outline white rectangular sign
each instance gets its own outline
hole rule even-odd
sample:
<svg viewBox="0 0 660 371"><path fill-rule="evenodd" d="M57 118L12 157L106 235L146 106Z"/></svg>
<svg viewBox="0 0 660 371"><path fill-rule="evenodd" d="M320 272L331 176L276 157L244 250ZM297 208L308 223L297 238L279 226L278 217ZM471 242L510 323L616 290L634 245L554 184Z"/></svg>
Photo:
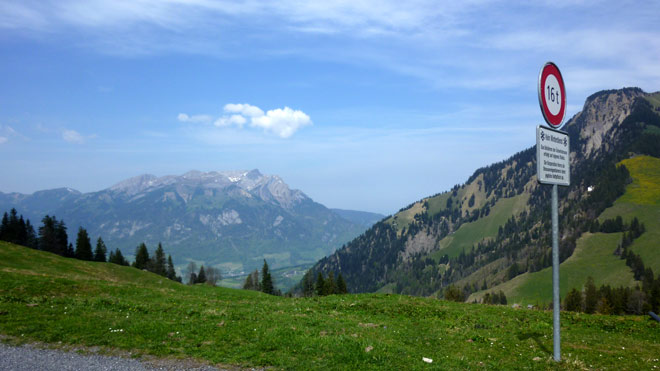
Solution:
<svg viewBox="0 0 660 371"><path fill-rule="evenodd" d="M539 182L546 184L554 184L566 186L570 185L570 143L568 135L563 132L540 126L537 129L537 174Z"/></svg>

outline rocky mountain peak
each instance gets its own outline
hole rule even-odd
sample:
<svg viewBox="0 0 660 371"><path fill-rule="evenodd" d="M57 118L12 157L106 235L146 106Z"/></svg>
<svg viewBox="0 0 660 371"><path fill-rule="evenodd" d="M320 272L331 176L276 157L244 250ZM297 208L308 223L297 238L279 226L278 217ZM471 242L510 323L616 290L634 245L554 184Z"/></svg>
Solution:
<svg viewBox="0 0 660 371"><path fill-rule="evenodd" d="M148 174L144 174L142 175L136 176L125 180L118 183L109 188L109 190L117 192L123 192L132 195L141 192L150 187L155 183L158 178L154 175Z"/></svg>
<svg viewBox="0 0 660 371"><path fill-rule="evenodd" d="M229 190L231 186L239 188L244 195L256 196L265 201L277 204L288 210L307 197L301 191L293 190L279 177L275 175L263 175L257 168L249 171L241 170L236 171L206 172L191 170L179 176L169 176L157 177L153 175L146 174L127 179L109 188L110 191L121 193L131 197L153 190L174 185L177 192L184 200L188 200L197 188L216 190Z"/></svg>
<svg viewBox="0 0 660 371"><path fill-rule="evenodd" d="M619 125L631 112L635 98L646 96L645 92L638 88L625 88L618 90L607 90L596 93L587 98L584 105L583 110L574 117L569 124L579 125L579 138L584 142L582 152L586 158L590 158L601 149L608 150L613 144L612 140L617 134Z"/></svg>

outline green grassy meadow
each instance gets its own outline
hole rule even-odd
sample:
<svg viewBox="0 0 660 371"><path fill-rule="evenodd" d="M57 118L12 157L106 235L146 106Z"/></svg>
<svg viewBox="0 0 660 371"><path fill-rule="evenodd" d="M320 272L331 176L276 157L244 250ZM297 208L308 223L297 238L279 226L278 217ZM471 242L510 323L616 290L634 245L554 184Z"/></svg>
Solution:
<svg viewBox="0 0 660 371"><path fill-rule="evenodd" d="M594 281L597 286L608 284L614 287L624 286L633 287L636 282L630 269L618 256L612 255L621 237L622 233L613 233L609 234L601 233L585 233L577 242L577 246L572 256L560 265L560 294L562 298L573 288L581 289L589 276L594 277ZM489 292L502 290L510 303L542 305L552 302L552 268L548 267L538 272L521 274L513 279L486 291ZM473 294L469 300L480 298L485 292Z"/></svg>
<svg viewBox="0 0 660 371"><path fill-rule="evenodd" d="M215 364L244 367L265 366L277 369L474 369L478 368L519 369L653 368L660 365L660 324L643 317L624 317L562 313L563 362L557 364L551 361L552 329L551 312L448 302L434 299L382 294L345 295L316 298L288 298L269 296L256 292L201 285L185 286L150 273L106 263L83 262L0 242L0 332L6 342L19 343L38 341L57 346L69 345L97 347L110 353L116 350L130 351L134 356L147 355L177 358L192 358ZM432 363L423 362L423 357L433 359Z"/></svg>
<svg viewBox="0 0 660 371"><path fill-rule="evenodd" d="M529 198L529 194L525 193L514 197L501 199L491 208L491 212L486 216L479 219L473 222L463 224L456 232L442 239L439 244L439 248L433 255L436 259L446 254L451 257L457 257L463 250L468 251L476 244L485 239L496 237L500 226L504 226L506 222L511 216L516 215L523 211L526 204Z"/></svg>
<svg viewBox="0 0 660 371"><path fill-rule="evenodd" d="M627 186L625 194L615 201L614 205L603 212L599 217L600 221L621 215L627 223L636 216L646 227L646 232L636 239L631 247L632 251L640 255L645 265L652 268L654 272L660 273L660 159L648 156L638 156L622 161L630 172L633 182Z"/></svg>

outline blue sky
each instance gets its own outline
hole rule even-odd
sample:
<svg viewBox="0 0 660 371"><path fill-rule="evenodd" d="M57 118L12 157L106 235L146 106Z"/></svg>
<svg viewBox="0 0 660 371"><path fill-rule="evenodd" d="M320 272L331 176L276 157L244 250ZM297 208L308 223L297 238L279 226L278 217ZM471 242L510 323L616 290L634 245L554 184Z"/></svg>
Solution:
<svg viewBox="0 0 660 371"><path fill-rule="evenodd" d="M0 2L0 192L27 192L65 186L87 192L100 190L129 177L145 173L157 175L180 174L192 169L205 171L259 168L263 173L280 175L288 184L327 206L390 213L422 197L438 193L466 180L475 169L503 159L534 144L535 126L543 122L536 94L538 71L550 59L560 66L567 86L568 108L567 119L579 111L587 96L599 90L636 86L648 91L660 91L660 5L656 2L596 1L499 2L495 1L245 1L177 0L173 1L23 0Z"/></svg>

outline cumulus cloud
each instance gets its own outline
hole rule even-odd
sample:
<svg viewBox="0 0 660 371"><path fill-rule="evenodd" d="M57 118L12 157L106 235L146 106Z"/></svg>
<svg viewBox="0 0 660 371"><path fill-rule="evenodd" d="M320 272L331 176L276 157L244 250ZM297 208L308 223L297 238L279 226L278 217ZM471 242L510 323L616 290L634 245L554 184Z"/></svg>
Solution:
<svg viewBox="0 0 660 371"><path fill-rule="evenodd" d="M283 138L288 138L300 128L312 124L312 122L309 116L300 110L294 110L286 106L284 109L269 110L266 114L261 116L252 118L251 126L256 127L260 127L267 131L272 132Z"/></svg>
<svg viewBox="0 0 660 371"><path fill-rule="evenodd" d="M177 117L177 118L180 122L199 123L207 123L212 121L212 117L208 115L194 115L190 116L184 113L180 113Z"/></svg>
<svg viewBox="0 0 660 371"><path fill-rule="evenodd" d="M274 109L264 112L261 108L245 103L228 103L223 108L224 114L213 121L214 126L219 127L235 127L242 129L245 125L249 123L249 127L256 128L260 128L267 132L272 133L282 138L289 138L302 127L313 124L310 116L299 110L295 110L288 107ZM209 115L196 115L192 116L182 113L178 115L178 120L182 122L198 122L207 123L213 120Z"/></svg>
<svg viewBox="0 0 660 371"><path fill-rule="evenodd" d="M83 135L78 132L74 130L66 129L65 128L62 132L62 139L69 143L80 144L84 143L86 139Z"/></svg>
<svg viewBox="0 0 660 371"><path fill-rule="evenodd" d="M224 111L232 113L238 113L245 116L252 117L259 117L264 115L264 112L259 107L253 106L249 104L230 104L232 103L224 105Z"/></svg>

